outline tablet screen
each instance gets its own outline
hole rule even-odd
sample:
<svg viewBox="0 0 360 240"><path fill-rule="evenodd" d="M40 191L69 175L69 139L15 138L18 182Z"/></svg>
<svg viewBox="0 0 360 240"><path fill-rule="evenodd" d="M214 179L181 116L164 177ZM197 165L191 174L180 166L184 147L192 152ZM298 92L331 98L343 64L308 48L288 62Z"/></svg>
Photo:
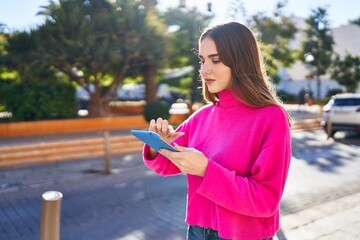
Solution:
<svg viewBox="0 0 360 240"><path fill-rule="evenodd" d="M157 133L148 131L136 130L131 130L130 133L132 134L140 140L144 142L144 143L148 145L155 150L158 151L161 149L166 149L168 150L177 152L177 150L173 147L162 140L161 140L159 135Z"/></svg>

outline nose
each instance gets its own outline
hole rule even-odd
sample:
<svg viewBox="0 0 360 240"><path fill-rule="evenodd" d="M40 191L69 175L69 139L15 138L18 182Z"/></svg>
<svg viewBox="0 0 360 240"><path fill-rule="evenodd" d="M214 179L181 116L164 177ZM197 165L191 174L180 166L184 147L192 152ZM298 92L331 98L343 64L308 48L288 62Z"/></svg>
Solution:
<svg viewBox="0 0 360 240"><path fill-rule="evenodd" d="M208 67L206 63L203 63L201 66L201 67L200 71L203 76L209 75L211 72L210 68Z"/></svg>

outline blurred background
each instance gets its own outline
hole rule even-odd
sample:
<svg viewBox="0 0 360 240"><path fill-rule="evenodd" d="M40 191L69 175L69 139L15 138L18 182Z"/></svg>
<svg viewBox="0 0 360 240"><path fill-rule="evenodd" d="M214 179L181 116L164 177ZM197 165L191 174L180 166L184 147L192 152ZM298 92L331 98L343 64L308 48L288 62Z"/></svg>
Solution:
<svg viewBox="0 0 360 240"><path fill-rule="evenodd" d="M79 116L106 116L114 112L114 106L124 106L124 101L139 101L140 106L161 99L170 105L178 100L190 103L201 101L198 77L198 59L192 49L196 49L198 36L206 26L230 20L240 21L252 28L261 42L269 76L273 79L284 102L291 103L298 101L298 95L305 91L311 100L321 104L326 103L333 94L340 92L354 92L358 90L358 58L360 51L358 42L360 38L359 25L358 3L347 1L250 1L231 0L222 1L113 1L93 2L87 1L0 1L1 87L0 110L3 116L1 121L26 121L31 120L69 118ZM18 102L29 102L28 106L19 107ZM45 92L50 92L55 98L48 98ZM30 89L40 89L33 94ZM60 107L65 102L66 109ZM31 98L37 94L37 100ZM38 109L32 108L35 103ZM160 84L163 88L158 91Z"/></svg>
<svg viewBox="0 0 360 240"><path fill-rule="evenodd" d="M130 129L146 129L149 120L158 117L167 118L175 127L203 105L198 74L199 60L196 53L198 37L206 26L229 21L239 21L250 27L260 42L268 75L275 84L279 95L293 119L292 134L293 156L288 180L281 206L282 222L276 239L327 239L359 239L360 165L360 11L360 2L351 0L284 1L268 0L203 0L58 0L50 1L0 0L0 239L39 239L42 222L41 194L49 190L61 191L64 197L61 210L61 239L93 239L98 240L131 239L185 239L186 233L185 216L186 180L184 175L168 178L156 176L143 165L141 153L143 145L129 134Z"/></svg>

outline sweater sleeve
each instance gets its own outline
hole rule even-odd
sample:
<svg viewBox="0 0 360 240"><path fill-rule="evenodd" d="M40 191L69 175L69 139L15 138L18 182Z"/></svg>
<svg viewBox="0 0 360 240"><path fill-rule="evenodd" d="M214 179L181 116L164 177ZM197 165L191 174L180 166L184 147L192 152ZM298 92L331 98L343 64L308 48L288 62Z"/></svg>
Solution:
<svg viewBox="0 0 360 240"><path fill-rule="evenodd" d="M263 148L259 154L255 162L252 166L249 176L244 176L236 175L235 171L229 170L218 164L210 159L207 169L197 192L216 203L222 207L239 214L255 217L268 217L273 215L278 209L287 176L291 155L291 150L290 143L285 140L276 142Z"/></svg>
<svg viewBox="0 0 360 240"><path fill-rule="evenodd" d="M147 158L149 151L150 147L149 146L145 144L143 150L143 158L144 164L158 174L163 176L167 176L180 174L182 173L178 167L165 157L160 154L158 154L156 158L152 159ZM173 142L175 142L180 146L185 146L186 142L185 140L186 136L182 136L180 137ZM175 130L178 132L185 132L185 123L181 124L178 129Z"/></svg>
<svg viewBox="0 0 360 240"><path fill-rule="evenodd" d="M181 172L177 167L175 164L174 164L169 160L160 154L158 154L156 158L152 159L147 158L149 150L149 146L145 144L143 150L143 158L144 164L158 174L163 176L167 176L174 175L182 173Z"/></svg>

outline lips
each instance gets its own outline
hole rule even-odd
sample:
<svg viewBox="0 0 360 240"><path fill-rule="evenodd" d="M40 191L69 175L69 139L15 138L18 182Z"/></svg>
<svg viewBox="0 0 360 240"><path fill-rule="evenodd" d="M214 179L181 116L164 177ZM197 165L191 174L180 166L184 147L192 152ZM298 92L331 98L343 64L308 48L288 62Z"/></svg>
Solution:
<svg viewBox="0 0 360 240"><path fill-rule="evenodd" d="M212 79L206 78L208 79L204 79L204 80L206 84L210 84L216 81L214 80L216 79Z"/></svg>

